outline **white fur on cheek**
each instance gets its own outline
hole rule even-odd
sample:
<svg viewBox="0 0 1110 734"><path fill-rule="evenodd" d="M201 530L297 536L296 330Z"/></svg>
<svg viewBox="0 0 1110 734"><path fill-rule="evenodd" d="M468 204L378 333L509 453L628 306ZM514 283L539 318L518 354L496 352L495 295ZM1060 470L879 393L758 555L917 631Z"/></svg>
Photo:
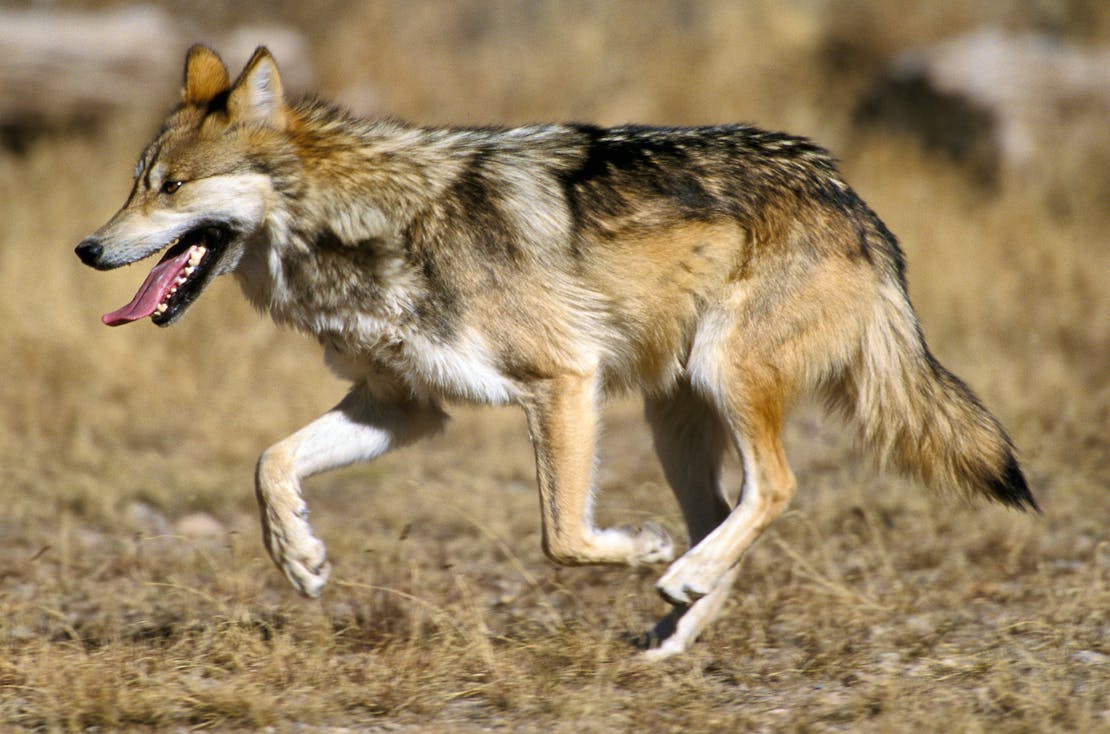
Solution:
<svg viewBox="0 0 1110 734"><path fill-rule="evenodd" d="M187 214L200 224L206 219L227 224L243 232L252 232L261 225L273 190L268 176L256 173L221 175L198 179L186 183L179 192L183 200L177 207L178 211Z"/></svg>

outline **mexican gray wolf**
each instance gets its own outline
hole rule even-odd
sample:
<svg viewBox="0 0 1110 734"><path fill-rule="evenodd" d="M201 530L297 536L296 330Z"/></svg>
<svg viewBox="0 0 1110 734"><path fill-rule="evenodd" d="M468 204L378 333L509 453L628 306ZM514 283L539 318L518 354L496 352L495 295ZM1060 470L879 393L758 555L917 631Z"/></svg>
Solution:
<svg viewBox="0 0 1110 734"><path fill-rule="evenodd" d="M367 460L442 428L445 402L516 403L525 411L536 459L544 552L560 564L669 564L656 589L674 608L641 640L654 658L684 650L722 608L744 552L789 503L797 486L780 442L784 418L794 397L815 391L858 426L862 441L882 459L932 485L987 497L1017 508L1037 509L1004 430L967 387L931 356L907 296L902 253L893 235L842 179L828 153L805 139L742 125L689 128L542 125L514 128L422 128L395 121L358 119L324 102L286 100L277 66L266 48L259 48L233 83L216 52L196 45L188 51L181 99L137 164L132 191L120 211L75 249L84 263L100 269L115 268L164 251L130 303L102 317L111 326L149 318L160 327L177 322L216 276L232 273L256 309L319 339L330 367L354 385L336 407L264 452L257 464L256 487L267 551L297 591L319 596L330 572L323 543L312 532L299 483L308 475ZM591 512L599 406L606 396L632 390L642 392L655 446L688 528L689 550L675 560L675 545L661 526L595 528ZM722 456L730 444L738 451L744 475L738 501L730 503L719 482Z"/></svg>

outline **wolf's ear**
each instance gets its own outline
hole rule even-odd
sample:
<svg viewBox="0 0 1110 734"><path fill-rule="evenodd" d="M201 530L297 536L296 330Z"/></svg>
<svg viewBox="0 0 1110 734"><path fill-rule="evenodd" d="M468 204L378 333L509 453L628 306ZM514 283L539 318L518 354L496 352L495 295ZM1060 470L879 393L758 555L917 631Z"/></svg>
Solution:
<svg viewBox="0 0 1110 734"><path fill-rule="evenodd" d="M234 121L249 121L265 123L277 129L283 129L286 121L285 113L286 109L282 84L277 66L266 47L258 47L230 91L227 106L230 119Z"/></svg>
<svg viewBox="0 0 1110 734"><path fill-rule="evenodd" d="M188 51L185 64L184 83L182 95L185 104L204 104L230 87L230 80L226 67L216 52L205 46L198 44L192 46Z"/></svg>

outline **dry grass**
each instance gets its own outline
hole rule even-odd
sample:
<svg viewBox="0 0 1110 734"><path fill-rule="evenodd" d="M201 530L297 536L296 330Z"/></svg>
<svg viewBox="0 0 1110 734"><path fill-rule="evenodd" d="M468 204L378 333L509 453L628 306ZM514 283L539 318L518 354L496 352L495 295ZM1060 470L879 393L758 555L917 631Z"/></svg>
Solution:
<svg viewBox="0 0 1110 734"><path fill-rule="evenodd" d="M1098 163L1064 150L1050 179L1008 180L988 195L901 139L852 137L846 111L863 75L834 76L820 51L830 35L853 39L873 57L993 18L1017 28L1044 21L994 2L892 16L894 4L732 4L528 4L355 4L342 23L289 7L314 36L325 90L414 119L465 122L559 118L683 122L749 119L802 132L845 150L846 175L905 242L913 294L936 352L981 393L1014 433L1045 514L1036 519L995 508L968 508L872 470L835 426L807 407L790 424L788 449L802 488L795 506L749 554L728 613L686 657L652 667L631 654L621 635L647 627L664 608L651 589L657 570L557 569L541 556L530 447L517 411L460 409L446 435L376 462L309 481L314 521L337 563L332 584L319 603L296 598L262 550L250 482L256 453L330 405L343 391L319 363L319 348L252 315L230 282L217 284L178 327L103 329L96 316L129 298L137 272L95 274L79 265L70 248L122 202L134 157L151 132L151 111L140 111L93 138L46 141L21 158L0 152L0 315L4 325L0 386L0 729L191 729L482 731L486 730L1038 731L1110 729L1110 446L1110 220L1092 182L1107 180ZM678 531L678 512L664 485L634 404L618 402L609 412L603 455L601 516L604 521L656 520ZM1082 30L1105 40L1110 23L1104 5L1073 3L1095 15Z"/></svg>

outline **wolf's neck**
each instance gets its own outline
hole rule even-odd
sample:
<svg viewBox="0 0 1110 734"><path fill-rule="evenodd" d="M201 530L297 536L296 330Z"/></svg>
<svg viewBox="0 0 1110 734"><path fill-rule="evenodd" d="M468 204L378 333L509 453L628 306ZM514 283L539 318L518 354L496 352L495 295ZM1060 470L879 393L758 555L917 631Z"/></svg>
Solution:
<svg viewBox="0 0 1110 734"><path fill-rule="evenodd" d="M414 218L438 198L466 164L472 153L461 146L452 131L428 130L389 120L364 121L328 105L312 103L294 109L290 138L302 167L306 188L298 198L306 205L302 216L318 222L329 221L341 241L353 243L369 238L392 238L404 230Z"/></svg>
<svg viewBox="0 0 1110 734"><path fill-rule="evenodd" d="M271 314L274 319L329 340L353 338L363 341L376 339L367 323L390 323L403 330L418 302L426 296L426 282L406 252L409 227L437 193L436 180L441 174L435 167L450 167L450 157L422 130L390 122L366 122L320 104L294 109L288 139L297 162L284 187L275 187L275 199L269 213L265 246L255 250L239 272L244 291L255 305Z"/></svg>

